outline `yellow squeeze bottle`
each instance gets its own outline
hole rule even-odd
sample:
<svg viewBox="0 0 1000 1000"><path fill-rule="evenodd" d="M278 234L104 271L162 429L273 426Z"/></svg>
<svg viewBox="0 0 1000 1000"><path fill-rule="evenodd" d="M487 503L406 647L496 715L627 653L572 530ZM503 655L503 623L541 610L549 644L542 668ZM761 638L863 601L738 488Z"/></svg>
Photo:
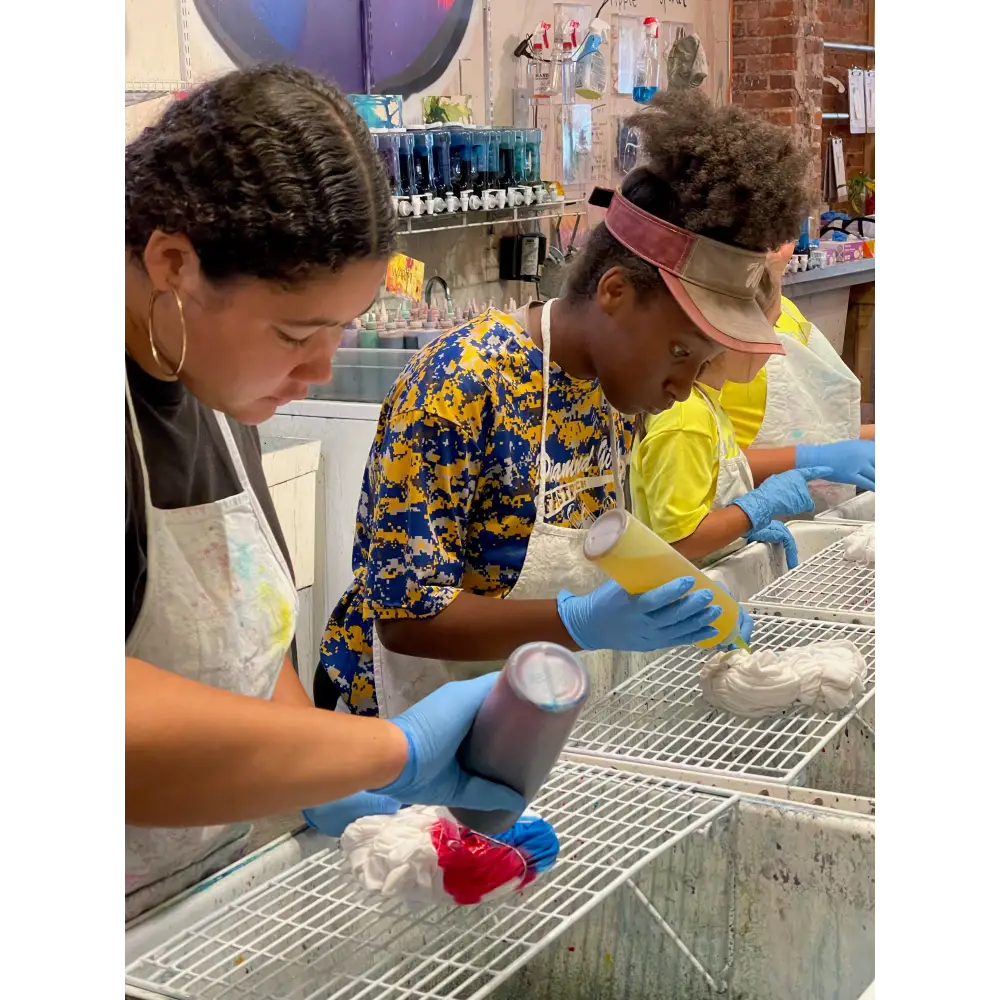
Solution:
<svg viewBox="0 0 1000 1000"><path fill-rule="evenodd" d="M626 591L631 594L641 594L681 577L689 576L695 579L693 590L708 589L715 595L713 603L722 607L722 615L711 625L719 631L719 636L696 643L697 647L708 648L731 644L748 649L738 630L740 606L732 596L639 520L623 509L615 509L602 514L590 528L583 547L584 555Z"/></svg>

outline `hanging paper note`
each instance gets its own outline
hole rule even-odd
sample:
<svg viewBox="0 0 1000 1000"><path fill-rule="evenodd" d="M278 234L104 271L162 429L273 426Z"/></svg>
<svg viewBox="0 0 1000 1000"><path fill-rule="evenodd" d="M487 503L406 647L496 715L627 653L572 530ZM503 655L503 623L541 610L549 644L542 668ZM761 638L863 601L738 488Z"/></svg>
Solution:
<svg viewBox="0 0 1000 1000"><path fill-rule="evenodd" d="M858 68L852 68L848 74L849 106L850 132L854 134L866 132L864 81L864 72Z"/></svg>
<svg viewBox="0 0 1000 1000"><path fill-rule="evenodd" d="M875 69L870 69L865 72L864 86L865 94L865 104L866 126L867 132L872 133L875 131L875 108L874 101Z"/></svg>
<svg viewBox="0 0 1000 1000"><path fill-rule="evenodd" d="M423 285L425 266L423 262L402 254L392 254L388 263L386 278L386 291L392 294L406 297L415 302L420 302Z"/></svg>
<svg viewBox="0 0 1000 1000"><path fill-rule="evenodd" d="M837 196L837 201L843 201L847 199L848 193L843 143L840 137L831 138L831 146L833 154L834 172Z"/></svg>

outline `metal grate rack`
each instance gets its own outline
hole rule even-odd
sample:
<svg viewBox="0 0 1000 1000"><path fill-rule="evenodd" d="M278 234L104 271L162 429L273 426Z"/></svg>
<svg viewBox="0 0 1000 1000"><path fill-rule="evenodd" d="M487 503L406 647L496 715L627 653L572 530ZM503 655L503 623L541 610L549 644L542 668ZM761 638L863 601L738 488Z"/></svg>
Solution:
<svg viewBox="0 0 1000 1000"><path fill-rule="evenodd" d="M467 1000L485 998L627 882L629 892L650 906L633 877L678 843L735 808L738 796L713 793L660 778L561 761L531 807L554 824L562 844L558 865L525 892L474 908L431 907L416 911L381 899L361 889L336 848L315 854L171 938L126 968L127 995L207 1000ZM667 935L708 983L716 983L656 911L651 915L656 935Z"/></svg>
<svg viewBox="0 0 1000 1000"><path fill-rule="evenodd" d="M746 603L752 612L768 615L818 619L867 625L875 625L875 568L844 559L843 540L838 540L762 589Z"/></svg>
<svg viewBox="0 0 1000 1000"><path fill-rule="evenodd" d="M568 752L605 761L660 765L689 771L793 784L809 763L874 694L875 631L872 627L784 618L759 618L755 623L753 648L784 649L832 639L848 639L856 644L870 666L864 694L853 708L839 715L818 714L804 707L773 718L747 720L707 706L700 693L699 678L701 664L715 652L692 648L674 651L651 663L583 713L566 746Z"/></svg>

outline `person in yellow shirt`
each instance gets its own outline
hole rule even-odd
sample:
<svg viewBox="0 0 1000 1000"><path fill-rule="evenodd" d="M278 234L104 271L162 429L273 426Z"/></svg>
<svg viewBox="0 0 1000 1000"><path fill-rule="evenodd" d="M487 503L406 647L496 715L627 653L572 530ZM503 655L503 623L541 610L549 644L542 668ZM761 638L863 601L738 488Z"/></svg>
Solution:
<svg viewBox="0 0 1000 1000"><path fill-rule="evenodd" d="M834 467L837 482L811 482L810 489L818 512L855 495L857 488L874 489L874 424L861 426L860 383L818 328L811 324L791 300L783 296L774 299L768 316L786 352L772 357L749 384L727 381L721 391L721 403L732 422L739 447L745 450L817 445L864 440L873 444L843 445L820 459ZM788 243L770 255L768 267L774 284L780 285L781 276L796 244ZM813 463L815 456L805 455L806 463Z"/></svg>
<svg viewBox="0 0 1000 1000"><path fill-rule="evenodd" d="M630 464L630 486L634 514L686 557L702 564L722 557L746 540L783 544L789 569L797 565L796 545L786 526L776 519L811 512L814 505L807 486L810 481L833 473L830 467L795 468L795 448L759 449L745 453L739 446L734 425L720 401L729 356L724 353L704 366L689 397L648 419L642 439L633 449Z"/></svg>

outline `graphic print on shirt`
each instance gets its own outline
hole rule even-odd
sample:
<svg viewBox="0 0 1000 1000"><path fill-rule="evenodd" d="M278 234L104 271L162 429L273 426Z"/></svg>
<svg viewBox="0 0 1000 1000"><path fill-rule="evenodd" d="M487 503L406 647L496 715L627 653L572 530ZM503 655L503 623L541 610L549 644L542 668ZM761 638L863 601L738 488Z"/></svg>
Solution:
<svg viewBox="0 0 1000 1000"><path fill-rule="evenodd" d="M353 554L354 581L333 611L321 648L320 661L352 712L376 714L371 645L374 619L427 618L442 612L461 590L499 598L507 595L517 580L534 520L541 436L542 352L512 317L494 310L441 337L415 357L401 375L383 405L361 488ZM555 365L551 368L547 440L548 472L545 516L554 525L578 528L614 504L614 480L607 432L609 408L597 381L573 379ZM614 413L623 473L632 443L632 422Z"/></svg>

